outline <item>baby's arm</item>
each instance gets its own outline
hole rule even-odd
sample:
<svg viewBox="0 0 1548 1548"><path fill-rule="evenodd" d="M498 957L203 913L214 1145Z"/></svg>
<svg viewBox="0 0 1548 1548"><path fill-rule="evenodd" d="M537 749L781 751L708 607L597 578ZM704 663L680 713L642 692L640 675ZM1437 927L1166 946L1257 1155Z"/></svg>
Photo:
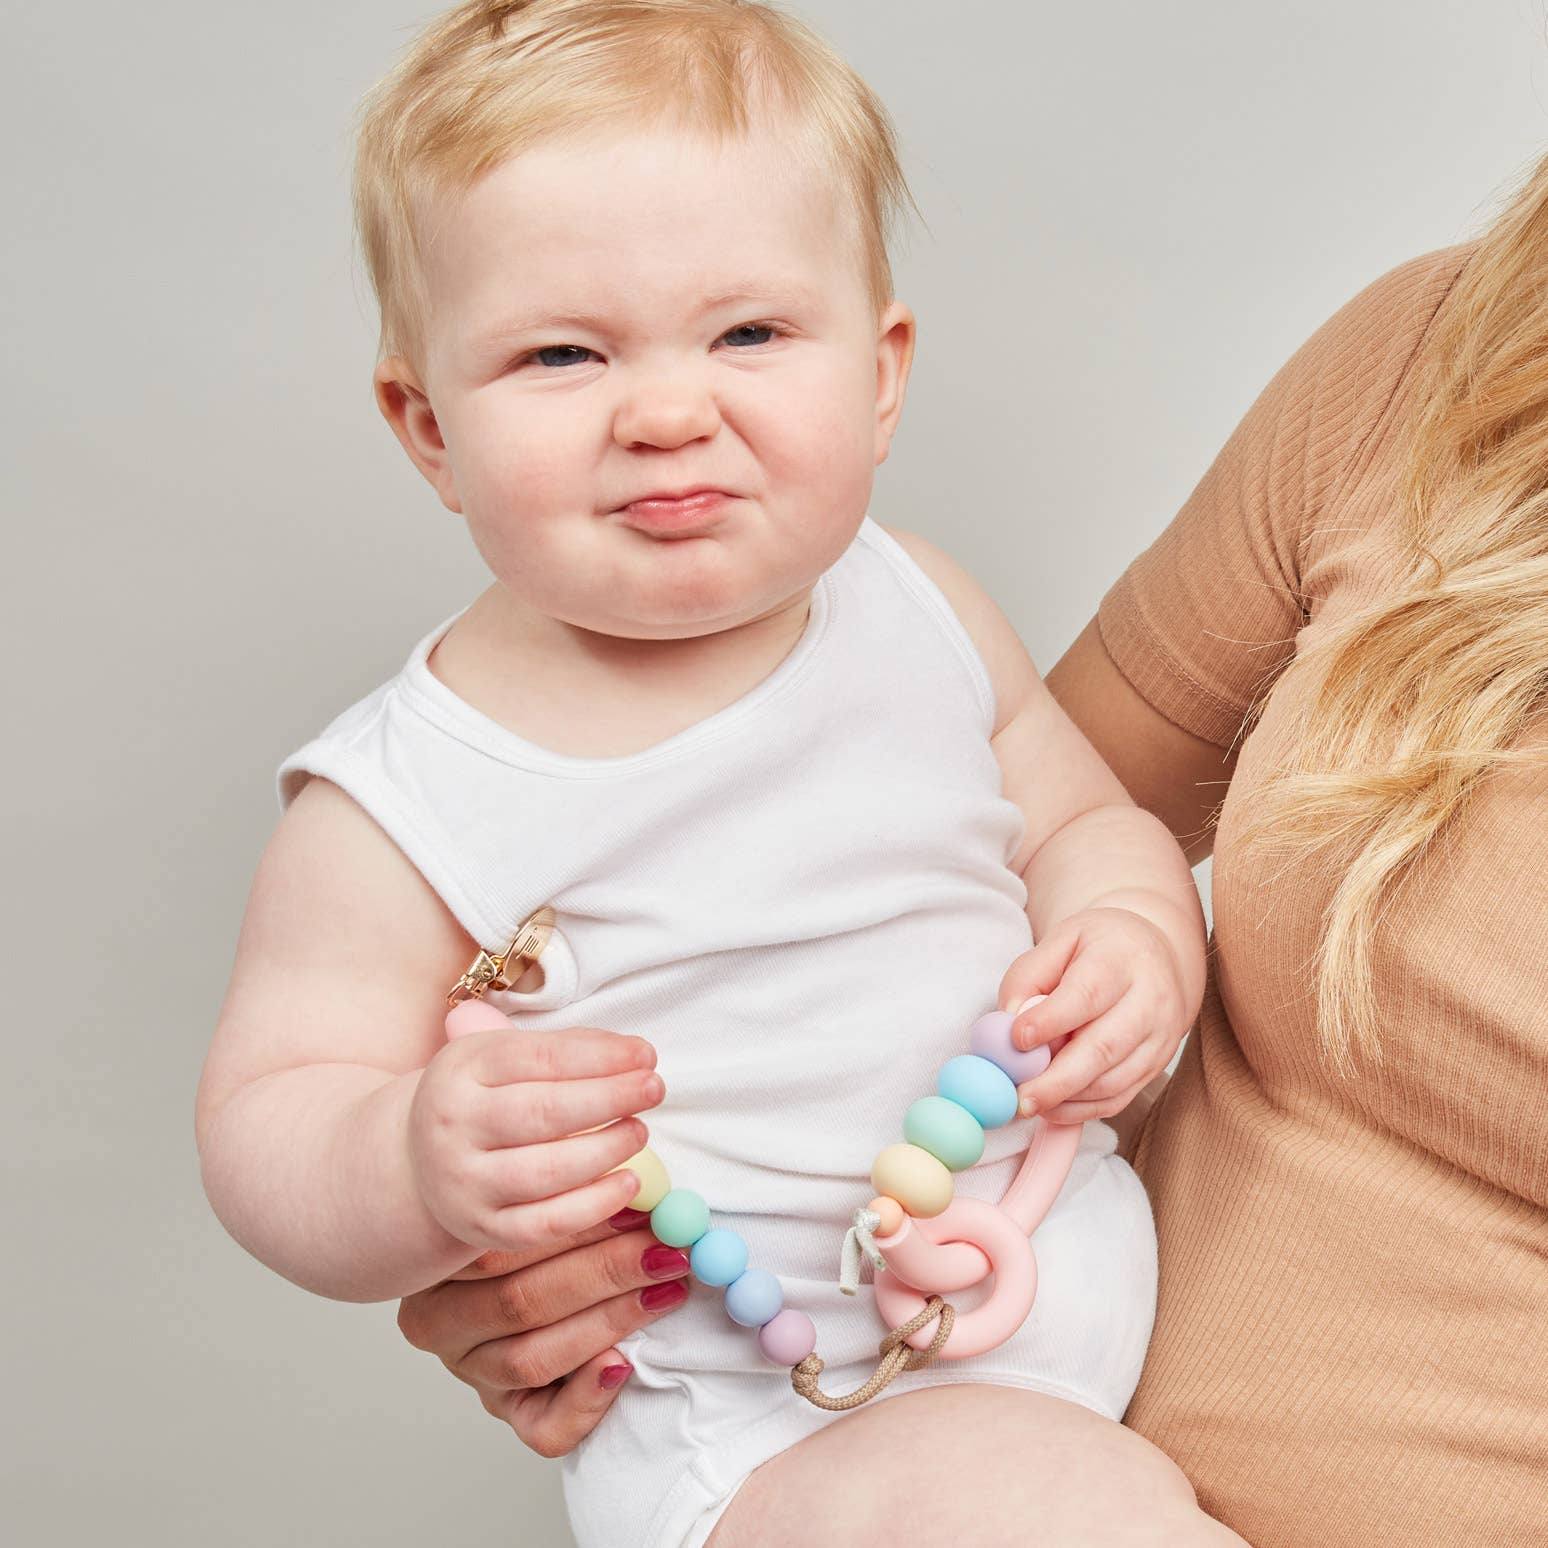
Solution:
<svg viewBox="0 0 1548 1548"><path fill-rule="evenodd" d="M1062 1122L1104 1117L1121 1110L1168 1062L1200 1006L1205 981L1204 926L1200 901L1184 854L1162 822L1137 806L1086 738L1053 699L1008 620L975 579L940 550L913 534L892 533L941 589L983 657L994 690L996 711L992 743L1001 770L1003 792L1025 815L1025 832L1010 865L1023 878L1036 948L1013 963L1002 988L1001 1005L1011 1010L1031 994L1048 993L1048 999L1019 1017L1012 1035L1018 1047L1037 1046L1078 1028L1082 1033L1041 1077L1022 1088L1038 1110Z"/></svg>
<svg viewBox="0 0 1548 1548"><path fill-rule="evenodd" d="M630 1116L588 1135L576 1132L659 1101L653 1049L641 1039L578 1029L555 1034L483 1032L446 1043L443 998L476 949L426 882L372 820L336 786L314 778L290 805L264 853L251 892L229 987L199 1087L196 1132L207 1195L232 1236L270 1267L315 1292L345 1300L392 1299L443 1279L491 1247L523 1247L593 1225L626 1205L637 1186L631 1174L601 1176L645 1144L645 1126Z"/></svg>

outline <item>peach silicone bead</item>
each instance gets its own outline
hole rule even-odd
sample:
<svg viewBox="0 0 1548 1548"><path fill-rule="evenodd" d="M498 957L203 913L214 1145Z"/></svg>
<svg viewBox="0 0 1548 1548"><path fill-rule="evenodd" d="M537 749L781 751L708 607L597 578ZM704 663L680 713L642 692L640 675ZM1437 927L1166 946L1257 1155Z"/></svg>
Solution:
<svg viewBox="0 0 1548 1548"><path fill-rule="evenodd" d="M900 1229L904 1216L903 1208L897 1200L886 1195L879 1195L871 1201L868 1207L870 1211L879 1215L881 1223L876 1234L883 1235L892 1235Z"/></svg>
<svg viewBox="0 0 1548 1548"><path fill-rule="evenodd" d="M872 1164L871 1179L878 1192L897 1200L908 1213L917 1218L928 1218L941 1214L952 1202L954 1186L951 1172L937 1157L919 1147L908 1143L897 1143L883 1149Z"/></svg>
<svg viewBox="0 0 1548 1548"><path fill-rule="evenodd" d="M784 1308L760 1328L758 1338L760 1349L766 1358L781 1366L794 1367L814 1351L816 1340L815 1326L806 1314L791 1308Z"/></svg>
<svg viewBox="0 0 1548 1548"><path fill-rule="evenodd" d="M652 1150L646 1147L620 1166L609 1170L614 1171L627 1169L633 1171L641 1185L627 1207L635 1210L648 1212L654 1209L672 1188L665 1166Z"/></svg>

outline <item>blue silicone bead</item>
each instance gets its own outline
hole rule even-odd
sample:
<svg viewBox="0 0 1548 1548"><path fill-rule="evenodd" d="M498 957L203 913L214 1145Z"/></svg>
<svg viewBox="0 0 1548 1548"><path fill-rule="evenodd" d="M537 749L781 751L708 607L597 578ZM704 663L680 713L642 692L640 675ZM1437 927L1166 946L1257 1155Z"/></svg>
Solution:
<svg viewBox="0 0 1548 1548"><path fill-rule="evenodd" d="M993 1062L974 1054L965 1054L952 1058L940 1071L936 1082L939 1094L967 1109L985 1130L1006 1124L1016 1115L1018 1104L1017 1088L1008 1075Z"/></svg>
<svg viewBox="0 0 1548 1548"><path fill-rule="evenodd" d="M954 1100L940 1096L928 1096L917 1100L906 1111L903 1127L905 1140L935 1156L951 1171L960 1171L975 1164L982 1156L985 1143L984 1130L974 1115Z"/></svg>
<svg viewBox="0 0 1548 1548"><path fill-rule="evenodd" d="M651 1230L659 1240L668 1245L683 1248L689 1247L703 1236L709 1228L710 1213L707 1203L697 1192L685 1189L672 1189L651 1211Z"/></svg>
<svg viewBox="0 0 1548 1548"><path fill-rule="evenodd" d="M725 1293L725 1308L732 1320L745 1327L760 1327L778 1314L783 1305L782 1289L776 1276L762 1269L748 1269L727 1287Z"/></svg>
<svg viewBox="0 0 1548 1548"><path fill-rule="evenodd" d="M690 1266L695 1277L703 1284L717 1287L728 1286L746 1271L749 1258L749 1250L744 1240L734 1231L717 1228L708 1231L694 1243L690 1253Z"/></svg>

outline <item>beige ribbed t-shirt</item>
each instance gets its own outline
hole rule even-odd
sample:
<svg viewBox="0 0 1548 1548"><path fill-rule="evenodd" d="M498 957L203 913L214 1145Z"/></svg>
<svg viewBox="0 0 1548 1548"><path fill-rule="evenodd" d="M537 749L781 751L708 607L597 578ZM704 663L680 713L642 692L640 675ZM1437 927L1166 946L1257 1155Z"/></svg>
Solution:
<svg viewBox="0 0 1548 1548"><path fill-rule="evenodd" d="M1417 350L1471 249L1456 248L1403 265L1357 296L1303 347L1264 392L1179 515L1104 598L1098 621L1108 652L1129 683L1172 722L1225 748L1267 687L1226 796L1214 848L1212 965L1200 1020L1167 1091L1143 1128L1134 1161L1153 1199L1160 1246L1160 1300L1153 1345L1126 1421L1178 1460L1207 1508L1259 1548L1477 1548L1548 1544L1548 761L1492 776L1469 811L1424 855L1381 918L1373 980L1385 1057L1341 1079L1317 1046L1311 962L1337 861L1263 862L1241 846L1242 824L1284 741L1299 680L1283 669L1317 633L1392 582L1400 508L1397 435Z"/></svg>

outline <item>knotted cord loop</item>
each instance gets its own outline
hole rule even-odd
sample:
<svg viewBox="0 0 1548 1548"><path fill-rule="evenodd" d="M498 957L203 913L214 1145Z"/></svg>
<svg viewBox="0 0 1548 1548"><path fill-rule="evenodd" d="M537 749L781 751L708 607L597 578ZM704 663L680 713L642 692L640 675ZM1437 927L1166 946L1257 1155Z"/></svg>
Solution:
<svg viewBox="0 0 1548 1548"><path fill-rule="evenodd" d="M846 1231L841 1251L841 1269L839 1287L842 1293L852 1296L856 1293L860 1276L860 1255L863 1250L877 1272L887 1268L886 1260L876 1246L873 1234L881 1225L881 1215L863 1206L854 1210L852 1226Z"/></svg>
<svg viewBox="0 0 1548 1548"><path fill-rule="evenodd" d="M858 1407L883 1390L900 1371L920 1369L931 1363L947 1342L955 1317L955 1308L938 1296L932 1296L918 1314L884 1336L878 1346L880 1361L876 1371L861 1387L847 1396L835 1397L823 1392L818 1384L825 1362L814 1353L807 1356L791 1371L792 1388L815 1406L826 1411L844 1411ZM916 1350L905 1341L938 1316L939 1323L928 1349Z"/></svg>

